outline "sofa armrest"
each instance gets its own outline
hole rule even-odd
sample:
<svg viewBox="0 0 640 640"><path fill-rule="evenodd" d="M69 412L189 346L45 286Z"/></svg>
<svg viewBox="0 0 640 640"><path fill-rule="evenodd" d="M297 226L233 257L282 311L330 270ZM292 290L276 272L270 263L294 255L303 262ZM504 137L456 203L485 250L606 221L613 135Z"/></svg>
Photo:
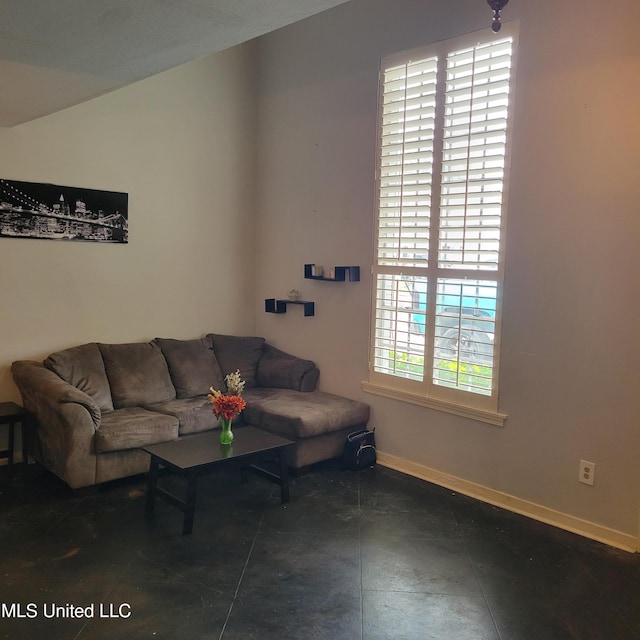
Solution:
<svg viewBox="0 0 640 640"><path fill-rule="evenodd" d="M14 380L22 396L24 407L35 417L33 451L34 457L74 488L95 483L95 450L94 439L95 433L101 422L101 411L91 397L61 379L58 375L44 367L41 363L32 361L15 361L11 368Z"/></svg>
<svg viewBox="0 0 640 640"><path fill-rule="evenodd" d="M58 410L57 404L75 403L84 407L88 412L95 427L99 428L101 417L101 411L93 399L87 394L61 379L58 375L46 368L40 362L30 361L15 361L11 368L14 379L22 395L25 408L36 417L48 415L52 411Z"/></svg>
<svg viewBox="0 0 640 640"><path fill-rule="evenodd" d="M309 392L315 390L320 373L314 362L289 354L265 343L262 355L258 363L256 378L259 386L270 388L281 388Z"/></svg>

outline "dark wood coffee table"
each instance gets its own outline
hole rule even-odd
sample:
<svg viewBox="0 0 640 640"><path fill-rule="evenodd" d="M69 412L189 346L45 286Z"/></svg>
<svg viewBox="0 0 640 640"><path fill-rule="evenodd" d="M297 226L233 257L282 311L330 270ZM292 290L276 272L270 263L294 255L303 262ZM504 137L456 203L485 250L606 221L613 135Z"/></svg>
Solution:
<svg viewBox="0 0 640 640"><path fill-rule="evenodd" d="M151 456L146 503L146 513L151 514L154 509L156 496L160 496L184 512L183 528L182 534L192 533L196 502L198 477L221 467L234 466L240 468L244 479L247 471L253 471L280 485L282 503L289 502L289 478L287 456L287 449L294 442L251 426L234 428L234 439L232 445L222 445L219 441L219 431L209 431L173 441L142 447ZM182 500L166 490L158 486L158 475L161 466L167 468L187 479L186 499ZM254 463L268 460L277 460L279 464L279 474L267 470Z"/></svg>

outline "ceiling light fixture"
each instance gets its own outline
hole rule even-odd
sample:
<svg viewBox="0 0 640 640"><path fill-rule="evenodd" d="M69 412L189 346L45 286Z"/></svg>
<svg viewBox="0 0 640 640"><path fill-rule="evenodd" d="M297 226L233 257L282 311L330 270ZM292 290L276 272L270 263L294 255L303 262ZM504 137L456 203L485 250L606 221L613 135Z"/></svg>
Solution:
<svg viewBox="0 0 640 640"><path fill-rule="evenodd" d="M492 25L492 29L496 34L501 28L500 16L500 12L505 6L509 0L487 0L487 2L493 11L494 13Z"/></svg>

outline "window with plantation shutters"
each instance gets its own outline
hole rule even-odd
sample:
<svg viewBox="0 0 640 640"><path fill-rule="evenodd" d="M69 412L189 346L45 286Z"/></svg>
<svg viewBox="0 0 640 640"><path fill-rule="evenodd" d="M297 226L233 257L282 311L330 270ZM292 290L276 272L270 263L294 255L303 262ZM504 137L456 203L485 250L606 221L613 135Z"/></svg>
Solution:
<svg viewBox="0 0 640 640"><path fill-rule="evenodd" d="M499 34L483 33L443 42L422 50L393 56L382 60L379 109L378 196L373 292L372 337L369 380L364 389L498 423L505 417L497 413L500 317L503 275L504 229L511 86L513 80L515 28L507 24Z"/></svg>

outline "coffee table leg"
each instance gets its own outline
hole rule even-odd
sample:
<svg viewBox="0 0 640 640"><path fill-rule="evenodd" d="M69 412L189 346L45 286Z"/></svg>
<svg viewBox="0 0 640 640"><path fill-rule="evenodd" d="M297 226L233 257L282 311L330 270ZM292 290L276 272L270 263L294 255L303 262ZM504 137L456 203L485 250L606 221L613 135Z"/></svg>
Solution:
<svg viewBox="0 0 640 640"><path fill-rule="evenodd" d="M148 477L147 495L146 502L145 511L147 515L153 512L155 504L155 500L159 466L159 460L153 455L151 456L150 467Z"/></svg>
<svg viewBox="0 0 640 640"><path fill-rule="evenodd" d="M198 476L195 474L188 474L187 495L185 505L185 513L183 523L183 535L191 534L192 532L195 512L197 491L197 484Z"/></svg>
<svg viewBox="0 0 640 640"><path fill-rule="evenodd" d="M281 503L283 504L289 502L290 497L289 490L289 472L287 456L287 447L282 447L279 451L280 480L281 492Z"/></svg>

